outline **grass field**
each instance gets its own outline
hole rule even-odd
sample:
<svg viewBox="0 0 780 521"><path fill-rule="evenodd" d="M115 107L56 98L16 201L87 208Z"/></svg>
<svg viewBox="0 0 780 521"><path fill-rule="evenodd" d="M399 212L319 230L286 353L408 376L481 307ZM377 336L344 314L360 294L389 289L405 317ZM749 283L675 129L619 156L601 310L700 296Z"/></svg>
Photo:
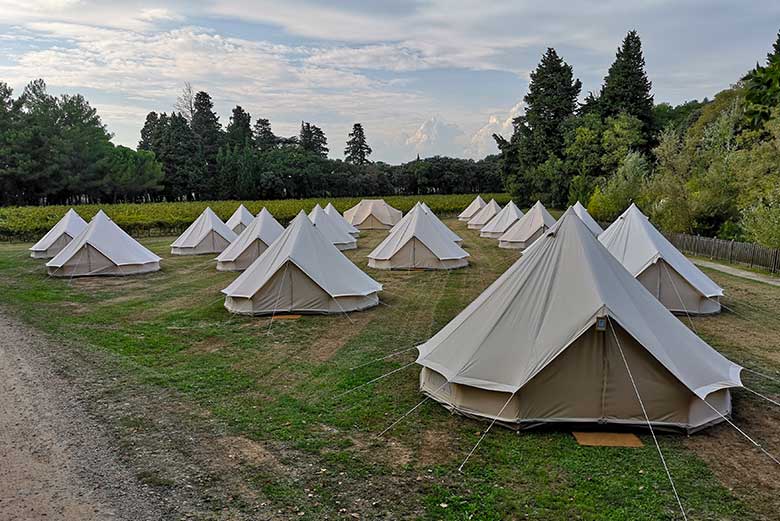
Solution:
<svg viewBox="0 0 780 521"><path fill-rule="evenodd" d="M376 435L423 399L417 390L418 366L412 365L385 379L337 399L338 394L413 361L415 350L382 361L351 369L419 342L438 330L516 260L516 252L502 250L455 220L447 220L472 255L470 267L452 272L383 272L367 269L365 255L383 238L384 232L364 233L348 256L385 286L380 307L348 316L306 316L294 321L232 316L224 310L220 292L236 275L216 272L211 257L170 257L167 237L141 241L164 258L161 272L135 278L48 279L42 263L26 258L28 244L0 244L0 303L15 315L86 352L109 352L120 361L120 370L140 382L151 392L160 388L180 394L199 414L223 425L229 437L249 446L260 456L242 462L245 490L236 492L237 500L267 502L281 518L441 519L634 520L679 519L679 512L650 436L641 432L644 448L579 447L568 430L550 429L517 433L501 428L492 429L461 474L456 470L487 424L452 415L430 400L381 438ZM659 438L690 520L775 519L780 507L780 472L775 465L725 424L690 437L665 434ZM707 273L727 290L726 305L735 310L715 317L693 319L696 330L715 347L738 362L774 375L780 367L780 289L714 272ZM734 421L773 451L780 451L780 411L746 391L736 391ZM173 473L162 464L145 477L147 482L162 489L176 485ZM776 398L780 385L748 374L743 379L752 389ZM141 418L126 418L133 429L154 429Z"/></svg>

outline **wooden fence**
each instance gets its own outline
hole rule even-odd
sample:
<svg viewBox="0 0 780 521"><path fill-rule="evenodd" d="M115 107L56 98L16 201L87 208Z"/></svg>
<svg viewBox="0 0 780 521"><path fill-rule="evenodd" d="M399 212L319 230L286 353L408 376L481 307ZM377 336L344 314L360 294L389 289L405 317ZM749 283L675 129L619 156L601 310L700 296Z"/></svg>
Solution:
<svg viewBox="0 0 780 521"><path fill-rule="evenodd" d="M780 272L780 249L767 248L756 244L698 236L680 233L665 234L674 246L684 253L716 260L726 261L730 263L747 265L751 267L761 267L773 273Z"/></svg>

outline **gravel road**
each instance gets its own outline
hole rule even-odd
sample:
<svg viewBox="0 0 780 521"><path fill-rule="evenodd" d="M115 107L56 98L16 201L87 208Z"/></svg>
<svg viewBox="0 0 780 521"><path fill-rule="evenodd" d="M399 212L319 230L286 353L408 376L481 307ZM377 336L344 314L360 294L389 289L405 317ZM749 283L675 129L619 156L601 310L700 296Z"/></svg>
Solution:
<svg viewBox="0 0 780 521"><path fill-rule="evenodd" d="M124 465L119 462L111 438L89 414L74 388L60 376L44 353L53 347L48 339L9 317L6 312L0 310L0 519L5 521L60 520L157 520L164 517L156 506L156 500Z"/></svg>

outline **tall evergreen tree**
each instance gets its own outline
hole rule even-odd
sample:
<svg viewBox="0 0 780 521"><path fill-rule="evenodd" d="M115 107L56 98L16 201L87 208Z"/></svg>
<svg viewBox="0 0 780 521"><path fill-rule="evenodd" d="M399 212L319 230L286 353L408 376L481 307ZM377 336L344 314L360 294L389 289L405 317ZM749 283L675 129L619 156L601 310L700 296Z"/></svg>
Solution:
<svg viewBox="0 0 780 521"><path fill-rule="evenodd" d="M141 138L137 147L138 150L152 150L152 141L159 119L159 115L153 111L147 114L144 125L141 130Z"/></svg>
<svg viewBox="0 0 780 521"><path fill-rule="evenodd" d="M640 38L636 31L632 30L626 36L616 54L616 58L609 70L604 82L599 99L599 107L604 118L613 117L623 113L636 117L642 122L647 142L652 144L655 131L653 115L654 104L651 90L652 84L648 78L645 69L645 62L642 51Z"/></svg>
<svg viewBox="0 0 780 521"><path fill-rule="evenodd" d="M184 116L178 113L174 113L169 117L164 114L160 116L158 130L152 140L155 146L152 150L163 165L164 175L163 181L164 195L171 200L190 199L201 181L201 176L203 171L199 156L199 149L195 135Z"/></svg>
<svg viewBox="0 0 780 521"><path fill-rule="evenodd" d="M217 155L223 140L222 129L218 117L213 109L213 103L208 93L201 91L195 95L194 104L194 110L191 122L191 128L194 134L198 147L199 171L196 175L195 188L198 199L207 199L218 184L216 177L218 172L217 163Z"/></svg>
<svg viewBox="0 0 780 521"><path fill-rule="evenodd" d="M313 153L321 156L326 157L329 151L327 144L327 139L323 131L315 125L302 121L299 136L299 146L305 151Z"/></svg>
<svg viewBox="0 0 780 521"><path fill-rule="evenodd" d="M230 120L226 129L225 141L227 145L234 146L244 146L252 141L251 115L244 110L239 104L233 110Z"/></svg>
<svg viewBox="0 0 780 521"><path fill-rule="evenodd" d="M767 55L767 63L770 64L777 61L780 61L780 31L778 31L776 38L771 51Z"/></svg>
<svg viewBox="0 0 780 521"><path fill-rule="evenodd" d="M368 156L372 153L372 149L367 143L363 127L361 123L355 123L351 132L344 151L345 158L345 162L353 164L362 165L369 163Z"/></svg>
<svg viewBox="0 0 780 521"><path fill-rule="evenodd" d="M274 134L269 120L264 118L258 118L255 124L253 133L255 145L259 150L263 151L275 148L278 142L278 138Z"/></svg>

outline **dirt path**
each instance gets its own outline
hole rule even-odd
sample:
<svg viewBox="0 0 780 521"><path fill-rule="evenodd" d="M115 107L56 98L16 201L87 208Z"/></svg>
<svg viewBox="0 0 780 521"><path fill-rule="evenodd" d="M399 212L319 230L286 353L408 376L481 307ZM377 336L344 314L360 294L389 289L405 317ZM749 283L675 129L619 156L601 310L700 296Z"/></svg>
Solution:
<svg viewBox="0 0 780 521"><path fill-rule="evenodd" d="M780 278L770 276L718 263L699 259L691 259L694 263L700 266L720 271L727 274L780 287Z"/></svg>
<svg viewBox="0 0 780 521"><path fill-rule="evenodd" d="M163 518L149 494L117 460L109 439L86 411L71 387L57 375L40 355L43 339L0 312L0 519L7 521L48 519L64 520L151 520Z"/></svg>

